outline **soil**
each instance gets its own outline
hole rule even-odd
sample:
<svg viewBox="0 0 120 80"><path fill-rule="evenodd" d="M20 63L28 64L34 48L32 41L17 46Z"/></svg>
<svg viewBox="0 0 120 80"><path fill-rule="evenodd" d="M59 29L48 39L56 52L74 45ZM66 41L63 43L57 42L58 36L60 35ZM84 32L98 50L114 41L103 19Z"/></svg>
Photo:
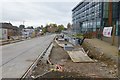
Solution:
<svg viewBox="0 0 120 80"><path fill-rule="evenodd" d="M42 60L40 60L37 65L32 72L31 77L34 77L32 78L43 75L44 73L48 72L50 67L49 64L44 63Z"/></svg>
<svg viewBox="0 0 120 80"><path fill-rule="evenodd" d="M88 56L94 59L97 59L100 63L105 64L107 65L107 69L108 67L110 71L111 72L115 75L116 73L116 76L119 76L118 71L120 68L119 64L120 66L119 61L120 60L116 60L119 62L116 62L112 59L106 55L101 53L101 52L94 47L90 46L91 45L86 42L84 42L82 46L86 52L87 51L89 50Z"/></svg>
<svg viewBox="0 0 120 80"><path fill-rule="evenodd" d="M114 73L109 73L109 69L107 69L107 66L106 68L104 63L97 61L99 62L91 63L76 63L72 62L72 61L67 53L64 49L60 47L55 43L54 42L54 46L51 53L50 58L51 62L54 64L58 64L62 65L63 68L65 72L72 72L77 73L81 75L83 75L87 77L91 77L106 78L112 78L116 76L116 74ZM79 48L81 46L75 46L75 48ZM102 65L104 64L104 66Z"/></svg>
<svg viewBox="0 0 120 80"><path fill-rule="evenodd" d="M111 70L113 69L110 70L108 67L107 69L107 65L102 62L98 60L95 60L99 62L89 63L76 63L72 62L72 61L66 51L61 47L56 44L58 43L53 42L54 45L51 52L50 57L49 55L50 61L53 64L48 64L44 61L43 60L45 59L40 60L36 67L33 71L31 75L32 78L37 78L35 79L40 78L115 78L117 74L118 73L113 70L115 69ZM55 65L57 65L57 64L61 66L63 70L64 71L59 71L53 69L55 69ZM79 48L82 46L77 45L79 46L74 46L74 48Z"/></svg>
<svg viewBox="0 0 120 80"><path fill-rule="evenodd" d="M48 73L47 73L39 78L85 78L84 76L77 74L79 73L69 72L62 72L56 71L52 71ZM89 78L89 77L85 77L87 78Z"/></svg>

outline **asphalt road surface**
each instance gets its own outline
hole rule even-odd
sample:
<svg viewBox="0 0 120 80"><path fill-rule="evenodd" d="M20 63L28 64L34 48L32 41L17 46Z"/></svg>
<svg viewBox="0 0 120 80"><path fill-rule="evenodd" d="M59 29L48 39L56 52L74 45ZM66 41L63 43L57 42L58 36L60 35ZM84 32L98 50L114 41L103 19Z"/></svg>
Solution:
<svg viewBox="0 0 120 80"><path fill-rule="evenodd" d="M2 78L18 78L22 77L22 76L27 70L33 62L49 45L53 40L55 36L56 35L47 35L47 36L36 38L35 38L28 40L16 43L10 44L3 46L2 47L2 65L0 65L0 69L2 66Z"/></svg>

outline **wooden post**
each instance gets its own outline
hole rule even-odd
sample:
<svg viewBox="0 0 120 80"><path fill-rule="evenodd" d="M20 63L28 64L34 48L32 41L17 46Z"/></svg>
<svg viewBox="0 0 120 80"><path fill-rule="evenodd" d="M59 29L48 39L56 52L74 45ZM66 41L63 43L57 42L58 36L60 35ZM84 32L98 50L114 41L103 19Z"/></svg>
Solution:
<svg viewBox="0 0 120 80"><path fill-rule="evenodd" d="M116 33L115 29L116 31L115 27L116 28L114 24L113 28L112 39L112 45L114 45L115 41L115 31Z"/></svg>

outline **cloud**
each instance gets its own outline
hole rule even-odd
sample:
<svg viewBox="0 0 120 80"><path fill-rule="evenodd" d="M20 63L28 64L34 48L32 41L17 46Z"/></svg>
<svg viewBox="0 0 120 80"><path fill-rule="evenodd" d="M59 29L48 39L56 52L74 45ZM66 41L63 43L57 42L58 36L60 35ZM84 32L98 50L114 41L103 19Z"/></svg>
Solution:
<svg viewBox="0 0 120 80"><path fill-rule="evenodd" d="M72 13L71 11L74 6L78 3L76 2L18 2L17 0L13 2L3 2L2 11L2 21L9 21L13 23L14 25L18 25L24 21L25 21L26 26L27 25L37 25L44 24L44 25L48 23L53 22L58 24L62 24L66 25L69 21L70 23L72 19Z"/></svg>

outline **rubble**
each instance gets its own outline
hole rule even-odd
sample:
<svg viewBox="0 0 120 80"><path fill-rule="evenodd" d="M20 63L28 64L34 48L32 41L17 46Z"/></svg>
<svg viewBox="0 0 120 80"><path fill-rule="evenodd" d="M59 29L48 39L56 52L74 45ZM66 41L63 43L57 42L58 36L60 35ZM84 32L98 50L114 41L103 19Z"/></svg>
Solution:
<svg viewBox="0 0 120 80"><path fill-rule="evenodd" d="M118 68L117 65L114 65L114 68L117 69Z"/></svg>
<svg viewBox="0 0 120 80"><path fill-rule="evenodd" d="M101 66L103 67L107 67L107 65L103 63L102 64Z"/></svg>
<svg viewBox="0 0 120 80"><path fill-rule="evenodd" d="M114 71L112 70L109 71L110 74L114 74Z"/></svg>

